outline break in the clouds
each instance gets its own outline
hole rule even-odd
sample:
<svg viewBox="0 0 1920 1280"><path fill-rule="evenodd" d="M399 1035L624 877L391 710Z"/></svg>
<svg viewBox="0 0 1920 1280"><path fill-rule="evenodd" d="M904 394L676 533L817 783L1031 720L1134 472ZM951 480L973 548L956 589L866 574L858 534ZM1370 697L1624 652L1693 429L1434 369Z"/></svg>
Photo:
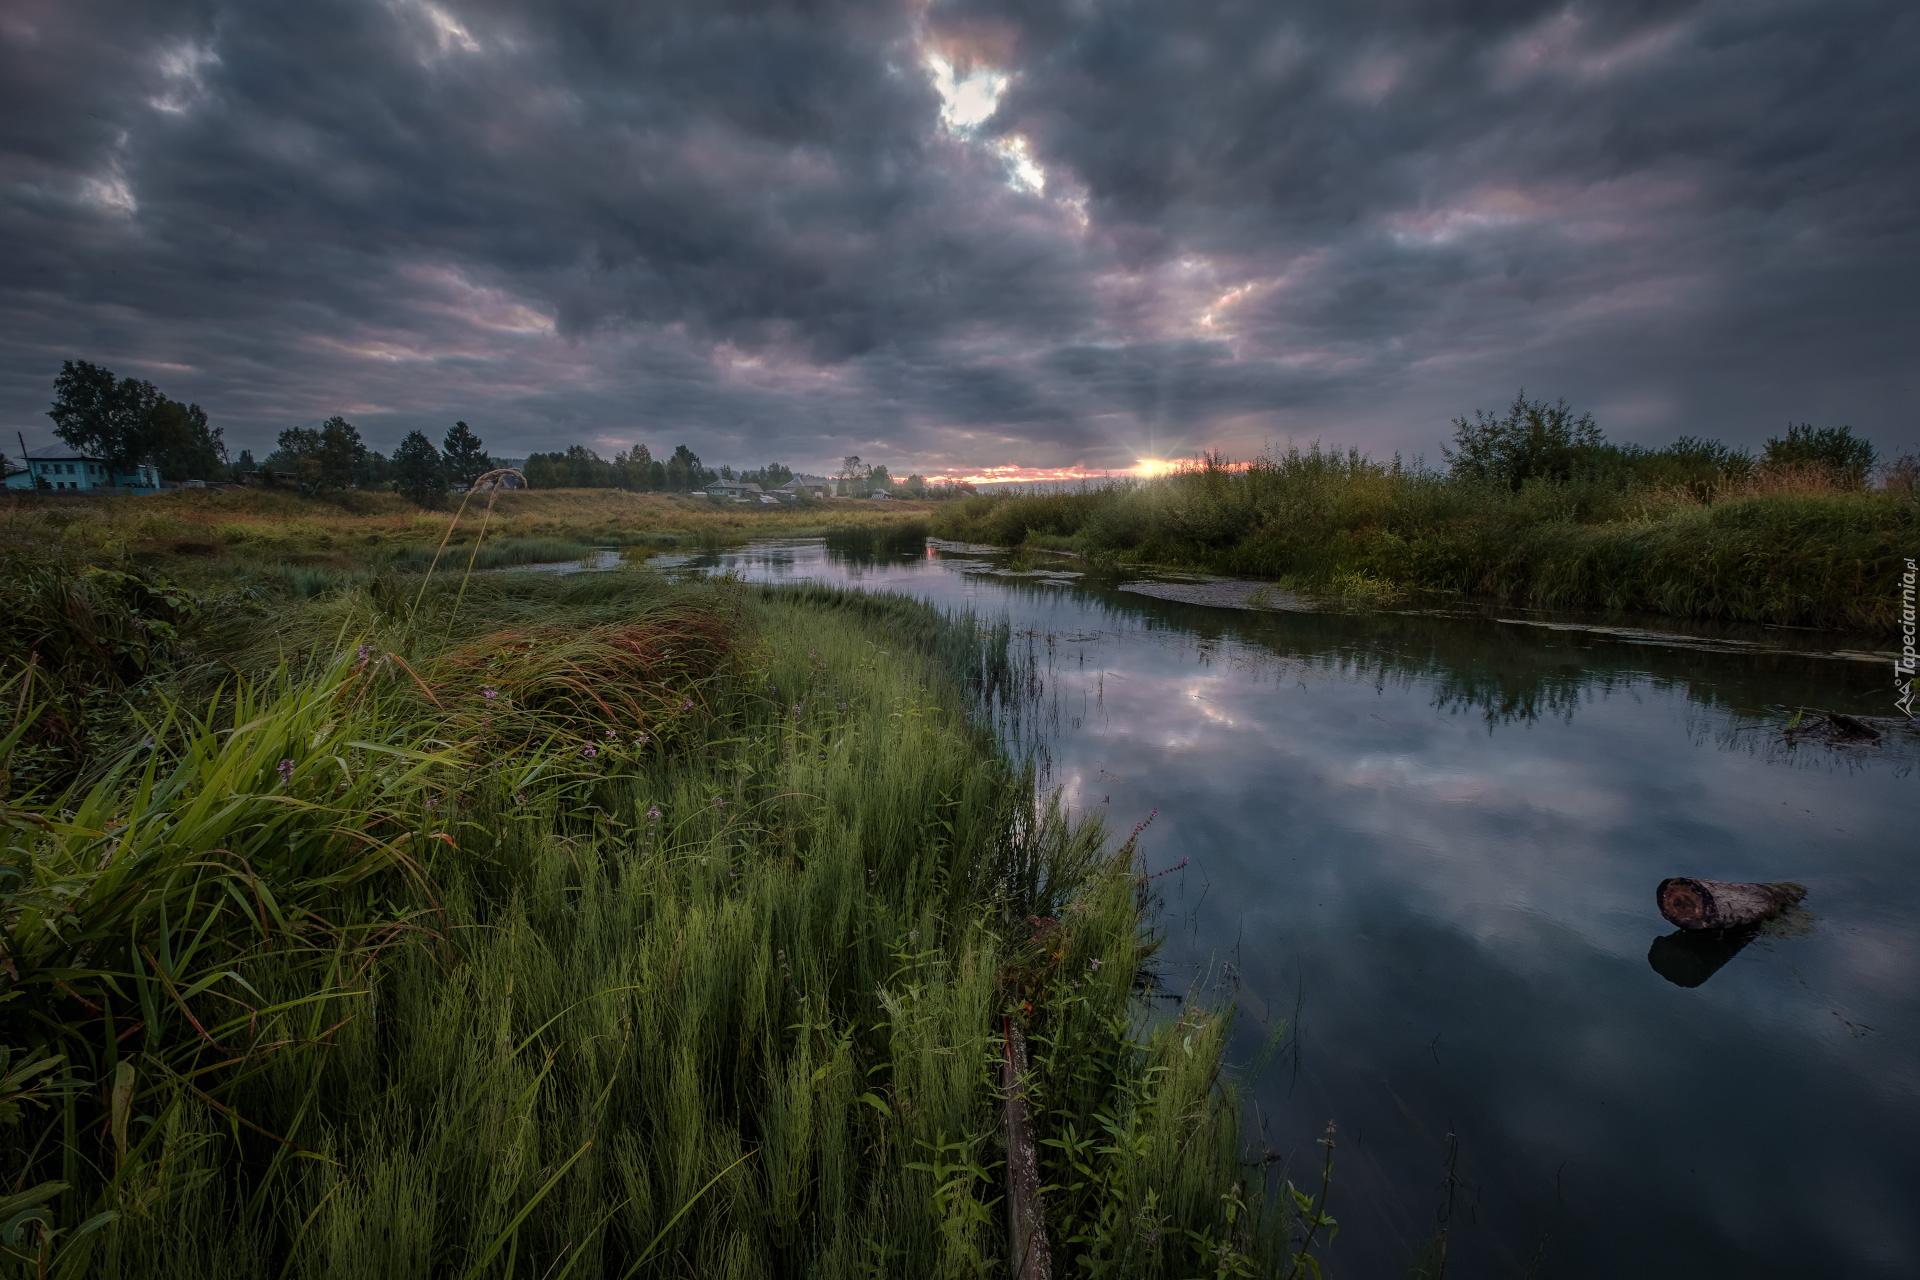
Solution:
<svg viewBox="0 0 1920 1280"><path fill-rule="evenodd" d="M690 443L707 459L819 466L850 452L928 473L1129 468L1138 459L1312 438L1434 455L1451 416L1527 389L1591 407L1613 437L1656 442L1689 431L1751 444L1789 420L1852 424L1889 448L1911 443L1920 379L1920 11L1899 2L1533 3L972 2L632 3L628 0L311 0L303 4L81 0L9 0L0 10L0 411L34 443L61 359L90 358L203 404L238 445L341 411L377 445L463 417L502 453L567 444Z"/></svg>

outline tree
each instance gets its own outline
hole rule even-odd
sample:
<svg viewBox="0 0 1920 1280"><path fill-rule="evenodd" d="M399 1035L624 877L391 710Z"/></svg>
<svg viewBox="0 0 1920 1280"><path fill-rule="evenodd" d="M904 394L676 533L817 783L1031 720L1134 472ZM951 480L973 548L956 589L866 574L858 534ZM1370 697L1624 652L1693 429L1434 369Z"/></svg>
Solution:
<svg viewBox="0 0 1920 1280"><path fill-rule="evenodd" d="M783 463L768 463L756 471L743 472L740 478L744 481L756 483L767 489L779 488L793 479L793 471Z"/></svg>
<svg viewBox="0 0 1920 1280"><path fill-rule="evenodd" d="M887 489L890 493L893 483L887 468L883 463L872 467L867 476L867 488L869 492L878 489Z"/></svg>
<svg viewBox="0 0 1920 1280"><path fill-rule="evenodd" d="M147 459L155 464L164 477L206 480L223 476L227 467L227 450L220 430L210 426L206 413L196 404L184 404L159 396L148 418L146 434Z"/></svg>
<svg viewBox="0 0 1920 1280"><path fill-rule="evenodd" d="M169 400L153 383L128 377L120 380L109 370L86 361L65 361L55 383L55 401L48 414L55 424L55 433L71 448L104 461L110 473L127 472L144 463L156 464L163 475L200 479L216 478L225 470L226 450L220 429L211 427L201 406Z"/></svg>
<svg viewBox="0 0 1920 1280"><path fill-rule="evenodd" d="M317 428L294 428L281 432L278 438L279 451L287 468L296 473L303 493L345 489L354 482L356 470L367 461L368 452L356 428L336 414Z"/></svg>
<svg viewBox="0 0 1920 1280"><path fill-rule="evenodd" d="M676 447L672 456L666 461L664 469L665 487L678 492L684 492L704 488L710 481L710 473L703 467L698 456L682 443Z"/></svg>
<svg viewBox="0 0 1920 1280"><path fill-rule="evenodd" d="M257 471L259 468L250 449L242 449L236 460L232 464L233 472L238 476L251 472Z"/></svg>
<svg viewBox="0 0 1920 1280"><path fill-rule="evenodd" d="M637 443L629 450L616 454L613 463L616 485L623 489L634 491L646 491L657 487L653 479L655 467L649 448L644 444Z"/></svg>
<svg viewBox="0 0 1920 1280"><path fill-rule="evenodd" d="M838 489L839 496L848 497L864 496L865 488L864 482L869 469L862 462L858 455L843 457L843 464L839 474L840 478Z"/></svg>
<svg viewBox="0 0 1920 1280"><path fill-rule="evenodd" d="M1568 479L1590 456L1604 447L1604 438L1589 412L1576 418L1564 398L1551 406L1544 401L1527 401L1523 388L1503 418L1475 409L1472 422L1464 417L1454 420L1454 448L1442 447L1455 478L1508 486L1517 490L1530 478Z"/></svg>
<svg viewBox="0 0 1920 1280"><path fill-rule="evenodd" d="M413 430L406 435L395 450L389 465L396 491L423 508L441 506L447 488L446 464L429 439L421 431Z"/></svg>
<svg viewBox="0 0 1920 1280"><path fill-rule="evenodd" d="M464 421L457 421L444 437L444 463L449 479L463 488L470 488L480 475L494 468L493 461L483 448L484 442L474 434ZM393 462L398 465L399 454L397 449Z"/></svg>
<svg viewBox="0 0 1920 1280"><path fill-rule="evenodd" d="M1854 436L1850 426L1815 429L1809 424L1789 425L1786 438L1769 438L1765 443L1762 462L1769 467L1803 466L1826 471L1840 484L1855 488L1863 486L1877 459L1877 450L1868 440Z"/></svg>

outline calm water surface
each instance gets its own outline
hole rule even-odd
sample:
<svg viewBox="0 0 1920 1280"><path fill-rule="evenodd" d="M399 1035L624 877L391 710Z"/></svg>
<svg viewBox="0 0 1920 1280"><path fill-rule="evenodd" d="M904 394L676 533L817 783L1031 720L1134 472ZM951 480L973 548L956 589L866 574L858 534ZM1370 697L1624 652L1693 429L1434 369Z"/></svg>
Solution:
<svg viewBox="0 0 1920 1280"><path fill-rule="evenodd" d="M1042 757L1075 811L1102 814L1119 833L1158 809L1142 845L1150 868L1190 865L1162 879L1165 989L1239 1000L1236 1059L1250 1063L1276 1024L1291 1027L1284 1051L1247 1087L1256 1126L1302 1180L1316 1173L1323 1126L1338 1122L1331 1277L1402 1277L1447 1220L1450 1274L1462 1276L1920 1276L1920 809L1914 736L1897 730L1868 746L1786 741L1779 730L1795 705L1892 716L1886 666L1792 654L1732 654L1462 616L1236 611L1154 599L1113 578L1010 571L1006 557L935 548L897 559L844 557L817 543L772 544L689 562L757 581L815 580L902 593L1011 620L1043 672ZM1664 942L1654 886L1673 874L1804 883L1812 919L1728 956Z"/></svg>

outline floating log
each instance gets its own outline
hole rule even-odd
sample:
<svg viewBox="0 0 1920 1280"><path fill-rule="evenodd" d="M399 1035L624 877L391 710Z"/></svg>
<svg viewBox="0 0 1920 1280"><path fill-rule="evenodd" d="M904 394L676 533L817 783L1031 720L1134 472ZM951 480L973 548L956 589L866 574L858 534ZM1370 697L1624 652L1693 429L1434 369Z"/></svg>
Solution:
<svg viewBox="0 0 1920 1280"><path fill-rule="evenodd" d="M1023 1088L1029 1064L1022 1026L1017 1019L1003 1018L1005 1041L1003 1076L1007 1152L1006 1173L1010 1262L1010 1273L1014 1280L1050 1280L1050 1253L1045 1228L1033 1128Z"/></svg>
<svg viewBox="0 0 1920 1280"><path fill-rule="evenodd" d="M1880 733L1871 726L1855 717L1841 713L1830 713L1825 717L1835 735L1849 740L1864 741L1879 740Z"/></svg>
<svg viewBox="0 0 1920 1280"><path fill-rule="evenodd" d="M1659 883L1656 899L1663 917L1680 928L1694 931L1731 929L1757 925L1800 902L1807 892L1803 886L1789 882L1732 882L1673 876Z"/></svg>

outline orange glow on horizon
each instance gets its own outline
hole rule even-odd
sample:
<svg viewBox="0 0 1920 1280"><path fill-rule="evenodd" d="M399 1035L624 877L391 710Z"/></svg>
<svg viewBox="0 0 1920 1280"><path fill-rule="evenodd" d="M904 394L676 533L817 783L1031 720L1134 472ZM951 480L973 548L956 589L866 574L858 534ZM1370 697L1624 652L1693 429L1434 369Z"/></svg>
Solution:
<svg viewBox="0 0 1920 1280"><path fill-rule="evenodd" d="M1149 479L1172 474L1198 465L1194 459L1138 458L1132 468L1104 469L1075 466L1060 468L1042 468L1015 466L986 467L972 473L927 474L923 477L927 483L973 484L1068 482L1122 478ZM1228 468L1234 470L1244 469L1246 463L1229 463Z"/></svg>

